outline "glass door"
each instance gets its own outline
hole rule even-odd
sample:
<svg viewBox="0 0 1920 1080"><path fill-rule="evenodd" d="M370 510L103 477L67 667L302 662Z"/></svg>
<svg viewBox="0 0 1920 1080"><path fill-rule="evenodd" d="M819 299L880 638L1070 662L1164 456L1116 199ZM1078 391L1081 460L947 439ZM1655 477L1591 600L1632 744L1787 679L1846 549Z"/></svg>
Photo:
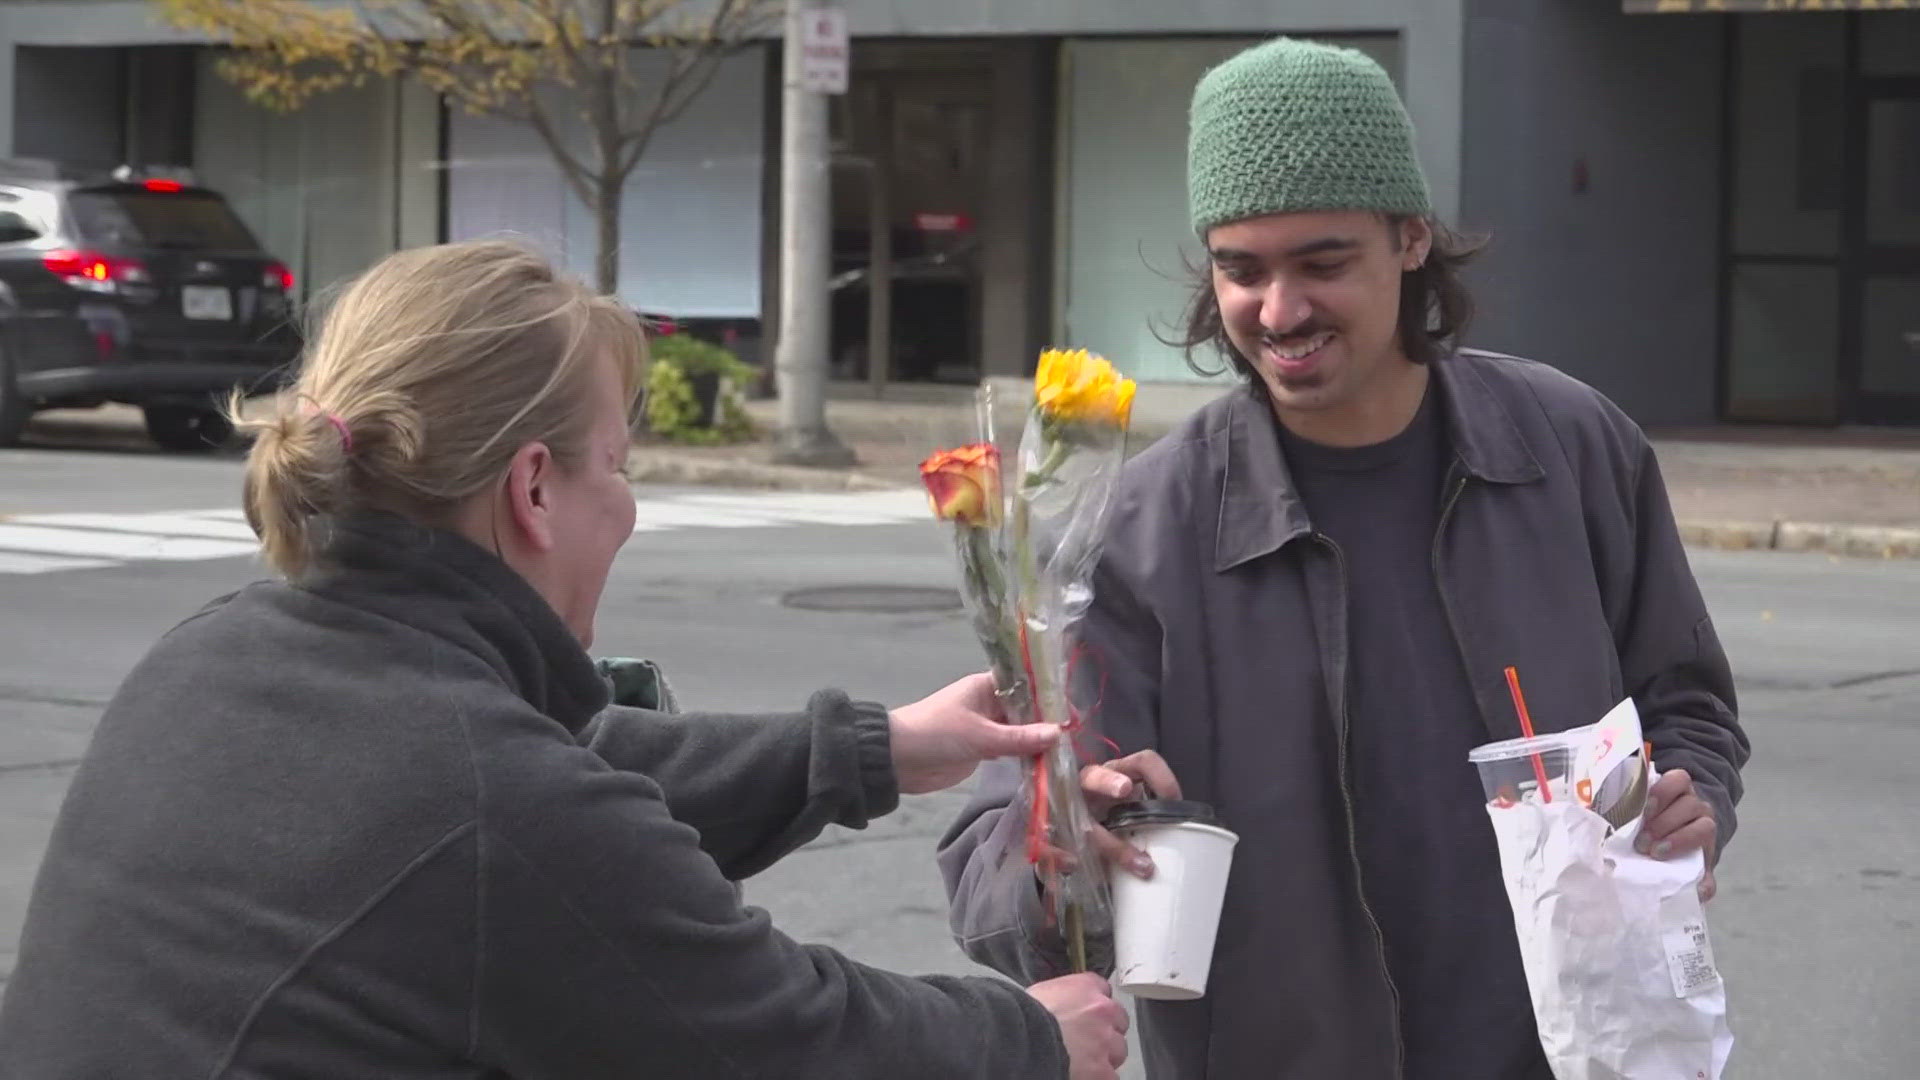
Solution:
<svg viewBox="0 0 1920 1080"><path fill-rule="evenodd" d="M1825 14L1791 18L1753 16L1737 20L1736 58L1727 86L1733 110L1729 172L1723 408L1728 420L1765 423L1830 424L1841 421L1841 330L1843 322L1844 218L1847 190L1843 159L1848 61L1847 24L1842 14Z"/></svg>
<svg viewBox="0 0 1920 1080"><path fill-rule="evenodd" d="M989 211L984 194L991 190L988 163L994 53L973 43L913 42L866 45L856 58L849 93L836 99L832 121L835 141L833 189L833 377L842 380L866 379L877 393L884 384L905 382L972 385L981 378L979 223Z"/></svg>
<svg viewBox="0 0 1920 1080"><path fill-rule="evenodd" d="M1920 426L1920 78L1866 79L1864 170L1859 182L1861 238L1858 295L1854 314L1850 411L1857 422Z"/></svg>

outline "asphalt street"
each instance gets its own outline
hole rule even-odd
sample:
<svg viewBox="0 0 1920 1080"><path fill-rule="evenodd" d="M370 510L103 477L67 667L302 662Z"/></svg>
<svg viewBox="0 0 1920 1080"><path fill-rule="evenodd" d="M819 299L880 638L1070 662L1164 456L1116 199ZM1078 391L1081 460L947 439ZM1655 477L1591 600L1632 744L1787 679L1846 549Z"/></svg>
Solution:
<svg viewBox="0 0 1920 1080"><path fill-rule="evenodd" d="M1715 950L1731 994L1736 1045L1731 1076L1743 1080L1912 1080L1920 1045L1920 703L1920 561L1874 562L1788 554L1694 552L1693 559L1739 676L1742 711L1755 747L1739 834L1721 869L1721 897L1708 909ZM796 590L836 586L942 588L953 580L945 537L906 501L794 502L788 497L641 488L638 498L657 524L635 535L615 567L603 607L596 653L649 656L661 662L689 706L746 711L796 708L813 689L833 685L890 703L904 702L978 666L979 654L956 611L819 611L790 604ZM186 547L138 547L157 519L227 537L235 524L239 460L162 456L134 442L105 446L72 443L0 452L0 555L12 541L33 549L17 565L63 558L46 538L68 529L137 540L83 542L82 568L0 572L0 976L9 970L33 874L74 762L117 682L157 636L208 600L262 575L247 556L197 557ZM747 885L747 895L796 938L831 944L866 962L909 972L979 973L950 942L931 847L961 796L920 797L865 832L836 830ZM867 605L913 598L879 591L845 597ZM75 514L85 526L31 524L32 518ZM824 524L839 515L867 524Z"/></svg>

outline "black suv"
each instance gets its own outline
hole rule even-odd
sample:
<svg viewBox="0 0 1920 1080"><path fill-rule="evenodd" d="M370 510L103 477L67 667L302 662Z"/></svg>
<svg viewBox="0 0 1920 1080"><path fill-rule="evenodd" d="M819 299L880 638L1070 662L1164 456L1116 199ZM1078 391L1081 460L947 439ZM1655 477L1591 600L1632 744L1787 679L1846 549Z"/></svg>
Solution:
<svg viewBox="0 0 1920 1080"><path fill-rule="evenodd" d="M109 175L87 175L53 163L0 160L0 446L13 445L35 409L120 402L141 406L150 436L166 449L202 449L225 442L232 429L219 410L224 397L237 388L250 394L270 392L284 383L300 345L291 314L293 278L286 266L269 255L220 194L196 185L183 173L138 173L124 167Z"/></svg>

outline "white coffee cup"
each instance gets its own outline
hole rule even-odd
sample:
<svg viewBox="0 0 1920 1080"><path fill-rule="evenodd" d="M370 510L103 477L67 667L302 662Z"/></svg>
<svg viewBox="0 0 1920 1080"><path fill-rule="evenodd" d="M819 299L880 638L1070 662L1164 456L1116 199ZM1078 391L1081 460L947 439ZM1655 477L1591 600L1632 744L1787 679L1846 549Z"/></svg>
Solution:
<svg viewBox="0 0 1920 1080"><path fill-rule="evenodd" d="M1192 1000L1204 995L1237 834L1220 826L1211 808L1199 802L1160 800L1122 806L1108 819L1108 829L1147 853L1155 865L1152 879L1144 880L1121 867L1110 868L1109 879L1115 914L1115 988L1142 998L1158 1000Z"/></svg>

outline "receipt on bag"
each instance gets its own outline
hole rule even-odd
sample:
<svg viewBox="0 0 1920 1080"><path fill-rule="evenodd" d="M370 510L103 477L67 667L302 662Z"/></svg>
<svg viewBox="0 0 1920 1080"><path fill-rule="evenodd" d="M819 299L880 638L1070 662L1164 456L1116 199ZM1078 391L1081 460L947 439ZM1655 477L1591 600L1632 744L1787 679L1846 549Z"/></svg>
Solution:
<svg viewBox="0 0 1920 1080"><path fill-rule="evenodd" d="M1662 902L1662 929L1669 969L1673 982L1675 996L1683 998L1719 986L1720 981L1703 917L1693 918L1683 911L1672 910L1680 906Z"/></svg>

